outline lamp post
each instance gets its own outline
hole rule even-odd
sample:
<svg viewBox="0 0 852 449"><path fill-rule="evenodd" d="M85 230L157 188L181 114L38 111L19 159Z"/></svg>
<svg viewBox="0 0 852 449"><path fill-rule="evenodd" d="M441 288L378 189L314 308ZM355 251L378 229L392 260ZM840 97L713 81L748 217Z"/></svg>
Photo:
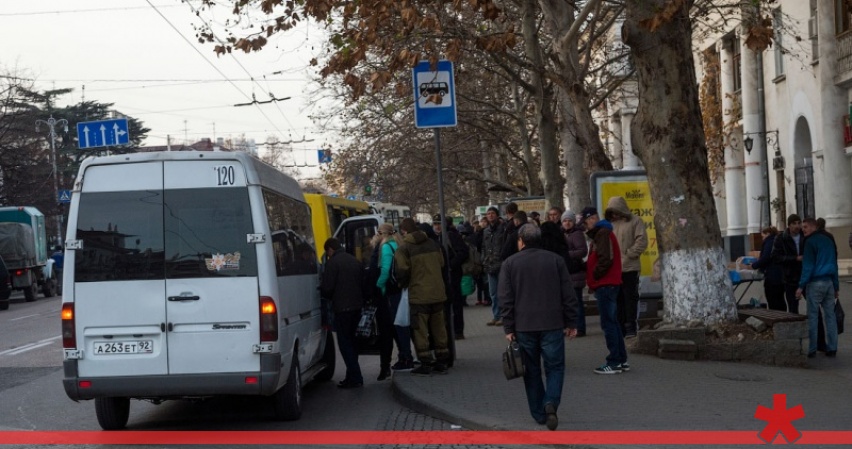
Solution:
<svg viewBox="0 0 852 449"><path fill-rule="evenodd" d="M743 145L748 153L750 154L753 148L754 140L751 136L756 135L760 136L764 139L766 151L764 155L764 163L765 168L764 172L766 180L765 185L766 190L765 201L766 205L764 209L767 219L767 225L771 225L770 191L769 178L770 178L769 157L769 146L771 145L774 149L774 155L773 164L777 169L780 161L780 168L783 168L783 157L781 156L779 144L779 130L771 130L769 131L744 133Z"/></svg>
<svg viewBox="0 0 852 449"><path fill-rule="evenodd" d="M66 119L55 120L52 116L47 120L36 120L36 132L39 132L39 125L44 124L49 127L49 139L51 151L55 200L58 205L59 199L59 189L57 163L57 159L55 147L56 131L57 126L63 127L64 131L68 133L68 123ZM56 241L59 245L62 241L61 231L62 227L62 216L61 212L57 216L57 228Z"/></svg>

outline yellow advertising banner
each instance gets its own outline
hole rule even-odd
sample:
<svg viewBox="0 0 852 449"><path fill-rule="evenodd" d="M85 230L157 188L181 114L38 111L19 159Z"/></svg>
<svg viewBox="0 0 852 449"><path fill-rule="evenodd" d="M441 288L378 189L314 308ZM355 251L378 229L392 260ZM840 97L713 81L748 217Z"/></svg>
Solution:
<svg viewBox="0 0 852 449"><path fill-rule="evenodd" d="M659 253L654 225L654 210L648 185L647 180L622 180L609 178L611 179L601 180L600 187L600 203L602 207L599 211L603 218L606 205L611 197L620 196L626 200L628 206L633 214L641 219L645 223L648 239L648 246L640 258L641 266L640 276L651 276L654 262L658 259Z"/></svg>

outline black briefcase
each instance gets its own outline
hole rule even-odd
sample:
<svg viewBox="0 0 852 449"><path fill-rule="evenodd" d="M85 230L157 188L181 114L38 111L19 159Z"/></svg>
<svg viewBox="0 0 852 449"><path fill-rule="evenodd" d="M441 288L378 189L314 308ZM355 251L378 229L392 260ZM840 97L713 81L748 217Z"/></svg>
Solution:
<svg viewBox="0 0 852 449"><path fill-rule="evenodd" d="M507 347L503 354L503 371L508 381L516 378L523 377L524 373L524 367L522 353L520 346L516 341L512 341Z"/></svg>

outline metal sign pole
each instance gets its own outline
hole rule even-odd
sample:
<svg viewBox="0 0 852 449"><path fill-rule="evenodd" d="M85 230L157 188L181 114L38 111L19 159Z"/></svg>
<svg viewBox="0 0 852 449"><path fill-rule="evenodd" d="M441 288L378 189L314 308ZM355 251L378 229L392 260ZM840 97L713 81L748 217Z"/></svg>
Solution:
<svg viewBox="0 0 852 449"><path fill-rule="evenodd" d="M439 208L441 220L441 245L449 258L449 245L448 234L449 230L447 225L444 199L442 169L442 163L440 137L440 128L434 128L437 174ZM456 358L455 337L454 316L452 298L448 296L448 300L444 304L445 325L447 337L447 347L450 354L449 366L453 365ZM445 272L445 278L453 282L451 271L448 258L447 264L444 268ZM454 290L450 287L449 291Z"/></svg>
<svg viewBox="0 0 852 449"><path fill-rule="evenodd" d="M441 225L442 232L441 233L441 244L446 249L448 245L446 215L445 210L442 171L442 162L440 136L440 128L433 128L435 139L435 145L437 168L438 198L439 204L439 212L442 220Z"/></svg>

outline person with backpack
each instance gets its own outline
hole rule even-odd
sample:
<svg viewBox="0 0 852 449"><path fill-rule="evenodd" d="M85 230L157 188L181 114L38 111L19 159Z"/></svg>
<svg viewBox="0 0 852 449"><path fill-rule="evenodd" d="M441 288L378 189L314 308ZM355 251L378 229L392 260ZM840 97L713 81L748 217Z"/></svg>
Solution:
<svg viewBox="0 0 852 449"><path fill-rule="evenodd" d="M444 304L447 300L444 281L445 263L442 248L422 230L420 230L412 218L406 217L400 224L400 231L403 235L403 242L394 256L395 272L401 286L408 288L412 334L412 338L421 366L410 371L415 375L447 374L451 355L449 350L444 310ZM424 223L426 229L431 231L431 227Z"/></svg>
<svg viewBox="0 0 852 449"><path fill-rule="evenodd" d="M464 325L463 310L465 299L461 292L461 284L463 272L462 267L469 256L469 250L463 238L459 232L453 225L451 217L446 217L446 226L442 226L441 221L441 214L433 216L433 230L440 239L441 232L447 232L449 272L449 284L447 290L448 297L453 314L453 327L456 340L464 339Z"/></svg>
<svg viewBox="0 0 852 449"><path fill-rule="evenodd" d="M390 304L390 317L396 317L402 297L402 289L397 282L394 273L394 256L402 242L402 238L395 230L392 224L384 223L379 228L378 234L381 239L379 246L380 257L379 262L380 274L375 284ZM414 368L413 357L411 349L411 335L410 326L400 326L394 325L394 339L396 343L398 352L398 361L390 368L394 371L409 371Z"/></svg>
<svg viewBox="0 0 852 449"><path fill-rule="evenodd" d="M377 380L382 381L388 379L391 374L391 363L394 341L394 317L391 313L390 303L387 297L378 286L378 279L381 273L380 266L382 235L376 233L369 244L370 252L369 262L364 279L364 285L365 289L364 296L366 304L376 307L375 320L377 327L377 333L375 343L378 349L380 358L380 373Z"/></svg>

